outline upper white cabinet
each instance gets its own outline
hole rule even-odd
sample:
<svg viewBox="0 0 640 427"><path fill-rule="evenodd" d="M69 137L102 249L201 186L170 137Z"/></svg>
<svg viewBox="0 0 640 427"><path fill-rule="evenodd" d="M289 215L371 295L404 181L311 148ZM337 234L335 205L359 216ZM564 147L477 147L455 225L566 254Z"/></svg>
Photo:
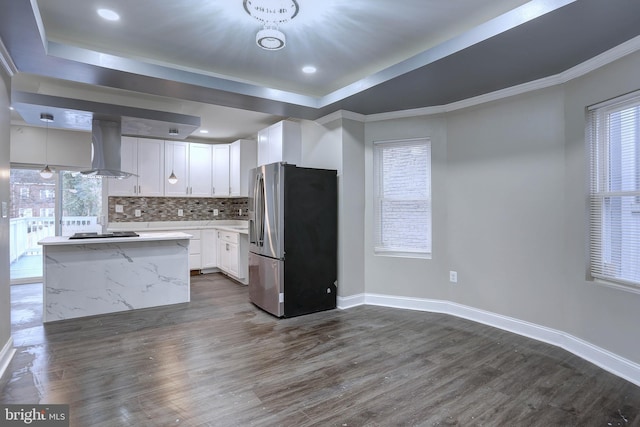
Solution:
<svg viewBox="0 0 640 427"><path fill-rule="evenodd" d="M178 141L165 141L165 180L170 176L172 171L177 179L176 183L172 184L167 181L165 185L165 196L184 196L188 195L189 185L189 143Z"/></svg>
<svg viewBox="0 0 640 427"><path fill-rule="evenodd" d="M256 142L251 140L239 140L231 144L213 144L191 143L183 141L167 141L141 138L123 137L121 148L121 170L139 175L125 180L109 180L109 196L164 196L197 197L246 197L248 193L248 174L250 169L256 167ZM168 179L172 172L178 180L173 184L169 183Z"/></svg>
<svg viewBox="0 0 640 427"><path fill-rule="evenodd" d="M108 181L108 194L114 196L162 196L164 192L164 140L129 137L122 137L121 150L121 169L126 172L132 173L139 176L120 180L112 179Z"/></svg>
<svg viewBox="0 0 640 427"><path fill-rule="evenodd" d="M256 142L251 140L238 140L229 145L229 166L230 188L230 196L239 197L248 197L248 192L249 170L257 166L257 149Z"/></svg>
<svg viewBox="0 0 640 427"><path fill-rule="evenodd" d="M212 145L208 144L193 143L189 143L189 196L207 197L212 195L213 162L212 161Z"/></svg>
<svg viewBox="0 0 640 427"><path fill-rule="evenodd" d="M263 130L258 133L257 162L257 166L277 162L286 162L292 164L301 165L301 128L300 123L286 120L277 123Z"/></svg>
<svg viewBox="0 0 640 427"><path fill-rule="evenodd" d="M229 158L230 154L230 149L229 144L218 144L212 146L213 162L213 172L212 195L215 196L228 196L230 193Z"/></svg>

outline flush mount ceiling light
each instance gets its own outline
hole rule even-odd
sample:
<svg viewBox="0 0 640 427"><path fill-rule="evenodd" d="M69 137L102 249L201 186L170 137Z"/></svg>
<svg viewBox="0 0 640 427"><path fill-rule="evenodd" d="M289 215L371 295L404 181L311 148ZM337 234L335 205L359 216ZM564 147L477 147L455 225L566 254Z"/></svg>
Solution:
<svg viewBox="0 0 640 427"><path fill-rule="evenodd" d="M266 50L279 50L286 46L286 36L278 29L278 25L286 23L293 19L299 13L299 7L296 0L243 0L244 9L249 15L263 23L263 29L256 34L256 42L258 46Z"/></svg>
<svg viewBox="0 0 640 427"><path fill-rule="evenodd" d="M119 14L112 10L108 9L98 9L97 12L99 16L106 20L111 21L118 21L120 18Z"/></svg>
<svg viewBox="0 0 640 427"><path fill-rule="evenodd" d="M169 135L171 136L175 136L179 135L179 133L178 129L173 128L169 130Z"/></svg>

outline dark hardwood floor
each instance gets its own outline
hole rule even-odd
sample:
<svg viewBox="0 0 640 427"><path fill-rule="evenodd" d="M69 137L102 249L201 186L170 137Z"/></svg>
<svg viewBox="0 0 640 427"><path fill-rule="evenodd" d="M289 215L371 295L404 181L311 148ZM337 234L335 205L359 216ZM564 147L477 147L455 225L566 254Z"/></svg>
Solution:
<svg viewBox="0 0 640 427"><path fill-rule="evenodd" d="M8 382L0 393L1 403L69 403L72 426L438 426L640 426L640 388L556 347L451 316L370 306L324 312L280 321L249 304L246 289L219 274L192 277L192 303L41 325L41 285L12 286L13 335L17 352L11 364Z"/></svg>

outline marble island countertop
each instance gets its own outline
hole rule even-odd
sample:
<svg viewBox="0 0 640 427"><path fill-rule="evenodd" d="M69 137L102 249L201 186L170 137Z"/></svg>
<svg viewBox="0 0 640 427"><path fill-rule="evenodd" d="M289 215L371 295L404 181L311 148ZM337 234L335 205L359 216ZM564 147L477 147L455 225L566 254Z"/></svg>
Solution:
<svg viewBox="0 0 640 427"><path fill-rule="evenodd" d="M109 223L107 229L109 232L122 231L135 231L139 233L166 231L207 229L217 229L235 232L242 234L248 234L248 221L236 220L215 220L211 221L175 221L153 222L143 222Z"/></svg>
<svg viewBox="0 0 640 427"><path fill-rule="evenodd" d="M147 232L139 232L137 237L103 237L76 239L71 239L67 236L55 236L47 237L39 241L38 244L43 246L60 245L71 245L94 244L140 242L156 241L179 240L189 239L192 237L190 234L182 232L173 232L151 231Z"/></svg>

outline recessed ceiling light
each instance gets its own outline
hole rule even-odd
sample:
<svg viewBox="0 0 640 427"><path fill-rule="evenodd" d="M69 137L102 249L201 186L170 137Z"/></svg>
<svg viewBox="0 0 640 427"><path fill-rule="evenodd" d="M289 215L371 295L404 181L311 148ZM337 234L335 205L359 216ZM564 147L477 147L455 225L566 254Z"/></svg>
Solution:
<svg viewBox="0 0 640 427"><path fill-rule="evenodd" d="M109 9L103 9L98 9L97 12L99 16L106 20L113 21L117 21L120 19L120 15L114 11Z"/></svg>
<svg viewBox="0 0 640 427"><path fill-rule="evenodd" d="M302 67L302 71L307 74L312 74L316 72L317 71L316 67L309 65Z"/></svg>
<svg viewBox="0 0 640 427"><path fill-rule="evenodd" d="M202 134L206 134L210 132L209 131L205 129L201 129L199 132Z"/></svg>

